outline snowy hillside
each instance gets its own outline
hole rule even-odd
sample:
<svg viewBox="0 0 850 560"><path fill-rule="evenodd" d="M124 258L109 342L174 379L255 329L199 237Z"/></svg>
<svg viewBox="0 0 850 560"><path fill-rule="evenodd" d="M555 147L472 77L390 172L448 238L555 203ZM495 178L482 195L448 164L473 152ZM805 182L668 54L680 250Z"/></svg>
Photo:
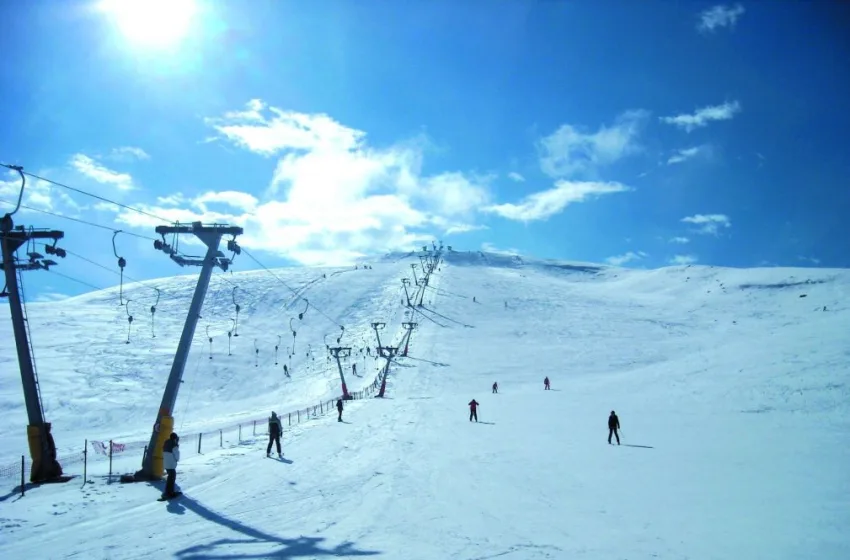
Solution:
<svg viewBox="0 0 850 560"><path fill-rule="evenodd" d="M103 461L89 464L88 480L30 488L22 499L10 479L0 505L0 556L20 559L38 548L51 558L267 558L376 557L413 559L554 558L850 558L850 475L848 400L850 396L850 271L822 269L731 269L697 266L631 270L576 263L555 263L487 253L447 252L425 291L424 308L406 314L401 278L411 278L416 256L391 255L364 268L275 270L275 274L313 305L299 321L304 302L267 271L214 275L174 414L185 455L178 468L178 483L186 495L166 504L155 502L160 491L147 484L110 484ZM128 345L126 313L115 289L29 309L43 398L61 453L79 453L84 440L147 440L196 277L188 276L124 287L134 319ZM405 320L417 321L406 356L391 364L387 398L349 401L342 424L323 414L284 431L284 462L264 458L266 437L244 431L241 444L211 445L198 454L194 434L316 404L340 394L338 372L324 350L325 340L354 348L345 373L351 391L371 386L381 362L359 350L377 346L370 322L384 321L383 343L398 344ZM26 453L26 418L8 316L0 322L0 407L0 461L7 463ZM611 409L621 417L623 446L608 446L606 420ZM129 452L116 458L116 472L134 471L142 455ZM151 285L163 290L152 339L149 308L155 298ZM241 310L229 357L227 331L233 329L234 289ZM290 378L284 375L292 343L290 317L297 332ZM468 422L468 401L479 401L479 423ZM552 379L552 391L543 391L543 377ZM273 354L281 335L278 366Z"/></svg>

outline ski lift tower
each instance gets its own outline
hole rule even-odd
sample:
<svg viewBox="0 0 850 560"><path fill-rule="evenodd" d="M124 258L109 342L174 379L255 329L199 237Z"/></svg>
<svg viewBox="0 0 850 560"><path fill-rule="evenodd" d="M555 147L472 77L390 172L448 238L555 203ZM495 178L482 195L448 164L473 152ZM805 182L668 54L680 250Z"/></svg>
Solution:
<svg viewBox="0 0 850 560"><path fill-rule="evenodd" d="M218 267L223 271L227 271L235 255L241 254L241 249L234 239L243 233L243 228L218 224L204 225L200 222L194 222L189 225L158 226L155 231L163 238L154 242L154 247L165 253L180 266L200 266L201 270L164 392L159 410L157 414L149 444L143 457L142 468L133 475L133 481L139 481L160 479L163 475L163 445L172 432L174 424L173 412L195 331L214 267ZM195 236L207 246L205 257L186 257L179 254L177 250L166 242L166 235L176 236L188 234ZM221 238L226 234L234 237L226 243L228 250L232 252L231 258L227 258L219 249Z"/></svg>
<svg viewBox="0 0 850 560"><path fill-rule="evenodd" d="M39 383L29 340L29 323L22 303L23 297L18 281L18 272L37 270L48 270L57 263L35 252L34 240L53 240L53 245L44 245L46 254L62 258L66 257L66 250L56 247L56 243L65 236L63 231L27 228L23 226L15 227L12 216L19 210L26 181L22 168L17 166L7 166L20 173L22 181L19 197L15 209L0 219L0 245L2 249L2 268L5 278L5 289L0 292L0 297L8 297L11 317L28 419L27 434L31 460L30 482L39 482L61 480L62 469L56 458L55 442L50 432L50 424L45 421ZM17 250L26 244L29 261L21 262L16 256Z"/></svg>

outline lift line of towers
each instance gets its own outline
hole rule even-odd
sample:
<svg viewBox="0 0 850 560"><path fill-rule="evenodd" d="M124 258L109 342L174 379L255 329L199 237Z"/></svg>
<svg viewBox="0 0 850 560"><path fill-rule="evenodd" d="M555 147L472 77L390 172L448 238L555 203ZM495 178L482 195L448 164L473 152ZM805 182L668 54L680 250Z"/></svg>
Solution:
<svg viewBox="0 0 850 560"><path fill-rule="evenodd" d="M16 207L0 219L0 240L5 286L0 297L8 297L28 420L27 433L31 462L30 482L64 481L49 423L45 419L37 372L32 353L31 334L18 278L20 271L49 270L56 262L35 251L35 242L39 240L53 243L44 245L47 255L65 259L66 251L56 245L65 236L62 231L14 225L13 217L20 209L26 183L26 177L21 166L7 166L19 173L22 183ZM178 222L169 226L156 226L155 231L162 239L154 241L154 248L165 253L180 266L197 266L201 269L154 424L150 440L139 471L123 480L133 481L158 480L164 475L162 446L173 430L174 423L173 412L191 346L214 267L227 271L235 256L241 254L241 248L235 238L244 232L241 227L218 224L205 225L200 222L182 224ZM423 307L422 299L431 272L436 268L443 245L441 241L439 247L432 242L433 253L428 255L428 246L423 246L424 255L420 255L422 276L416 277L416 264L411 264L415 284L419 288L411 300L408 278L402 279L408 308ZM182 256L175 247L166 242L166 235L173 235L175 240L181 235L195 235L207 248L205 256L201 258ZM387 375L391 361L398 354L399 348L382 344L379 331L385 327L385 323L375 322L370 324L376 335L379 355L387 360L381 374L380 398L384 396ZM340 359L351 356L351 347L325 346L337 362L344 400L353 398L348 391ZM121 277L119 297L123 306L123 271L127 260L119 256L115 244L115 236L121 231L115 231L113 237L113 251L118 261ZM401 324L406 330L404 356L412 331L418 323L408 321ZM222 236L233 236L226 244L232 254L229 259L219 249ZM15 253L25 245L28 259L20 262ZM161 292L156 288L157 300L151 308L153 337L153 318ZM128 323L132 325L133 317L127 309ZM235 300L235 287L233 296L238 318L239 307ZM300 312L299 319L303 319L304 312Z"/></svg>

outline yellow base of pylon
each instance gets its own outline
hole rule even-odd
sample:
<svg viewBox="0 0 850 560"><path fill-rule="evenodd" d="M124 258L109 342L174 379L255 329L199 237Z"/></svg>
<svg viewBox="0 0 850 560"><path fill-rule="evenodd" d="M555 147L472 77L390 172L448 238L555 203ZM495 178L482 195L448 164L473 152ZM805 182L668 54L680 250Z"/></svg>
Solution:
<svg viewBox="0 0 850 560"><path fill-rule="evenodd" d="M160 421L156 444L152 451L152 461L151 465L152 475L156 478L160 478L164 476L164 468L163 445L169 439L174 427L174 418L170 416L163 416Z"/></svg>
<svg viewBox="0 0 850 560"><path fill-rule="evenodd" d="M39 474L41 470L43 457L42 456L41 427L37 426L29 425L27 429L28 442L31 460L32 462L31 469L30 482L36 482L42 478Z"/></svg>
<svg viewBox="0 0 850 560"><path fill-rule="evenodd" d="M52 438L47 430L50 424L46 423L42 426L34 425L27 425L27 431L28 443L32 464L30 478L30 482L40 482L54 480L62 475L62 470L60 465L56 459ZM43 445L47 445L51 451L51 455L45 457ZM43 444L43 438L46 438L46 443ZM46 430L42 435L42 429Z"/></svg>

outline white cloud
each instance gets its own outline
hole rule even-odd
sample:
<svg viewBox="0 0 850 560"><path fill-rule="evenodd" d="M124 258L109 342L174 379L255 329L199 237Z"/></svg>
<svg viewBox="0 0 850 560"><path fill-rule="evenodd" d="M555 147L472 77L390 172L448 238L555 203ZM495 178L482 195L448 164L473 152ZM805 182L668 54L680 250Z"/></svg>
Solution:
<svg viewBox="0 0 850 560"><path fill-rule="evenodd" d="M449 225L444 229L444 233L447 235L457 234L489 229L488 227L483 225L463 224L458 224L454 225Z"/></svg>
<svg viewBox="0 0 850 560"><path fill-rule="evenodd" d="M70 163L73 168L85 176L94 180L99 183L110 185L125 191L134 189L132 178L129 174L117 172L106 167L96 162L91 158L83 154L76 154L70 158Z"/></svg>
<svg viewBox="0 0 850 560"><path fill-rule="evenodd" d="M65 191L45 181L31 177L27 177L20 213L29 212L26 206L39 210L55 210L55 203L61 203L69 209L75 211L81 208ZM5 179L0 179L0 198L11 206L16 204L20 193L21 181L18 172L10 170ZM35 174L43 176L49 175L48 171L40 171Z"/></svg>
<svg viewBox="0 0 850 560"><path fill-rule="evenodd" d="M268 156L287 150L320 151L347 151L360 147L365 137L364 132L341 125L325 114L307 114L281 110L274 107L267 107L262 101L255 99L247 103L245 111L226 112L222 117L206 119L206 123L210 125L227 139L241 147ZM267 108L270 118L264 117L262 113Z"/></svg>
<svg viewBox="0 0 850 560"><path fill-rule="evenodd" d="M670 239L669 240L670 243L682 244L686 244L690 242L690 238L684 237L678 236L680 237L674 237Z"/></svg>
<svg viewBox="0 0 850 560"><path fill-rule="evenodd" d="M699 233L716 235L720 227L728 228L731 227L731 220L725 215L720 214L704 215L698 214L693 216L685 217L681 221L685 223L689 223L701 226L697 231Z"/></svg>
<svg viewBox="0 0 850 560"><path fill-rule="evenodd" d="M286 112L253 99L242 110L227 112L206 122L219 132L219 140L261 155L278 157L267 191L258 196L235 190L207 192L190 197L177 193L158 198L155 205L139 207L144 210L167 219L214 221L244 226L243 244L247 247L268 251L310 265L351 263L365 255L397 250L409 250L433 239L435 234L462 233L485 228L474 221L483 207L492 203L490 185L495 177L452 171L432 175L422 174L422 162L426 144L421 138L381 148L369 146L365 133L346 127L327 116ZM153 225L153 219L122 211L117 218L120 223L147 227Z"/></svg>
<svg viewBox="0 0 850 560"><path fill-rule="evenodd" d="M194 204L203 212L208 212L208 204L219 203L233 208L250 212L257 208L258 202L257 198L250 194L236 191L222 191L220 192L207 192L197 197L193 200Z"/></svg>
<svg viewBox="0 0 850 560"><path fill-rule="evenodd" d="M809 262L815 265L819 265L821 262L821 260L817 258L813 257L797 256L798 260L802 261Z"/></svg>
<svg viewBox="0 0 850 560"><path fill-rule="evenodd" d="M671 124L683 129L688 132L700 127L705 127L712 121L730 120L742 110L739 101L732 102L727 102L721 105L704 107L696 110L693 114L682 114L671 117L660 117L661 121L667 124Z"/></svg>
<svg viewBox="0 0 850 560"><path fill-rule="evenodd" d="M525 182L525 178L520 174L516 172L510 172L509 174L508 172L508 177L512 180L516 182Z"/></svg>
<svg viewBox="0 0 850 560"><path fill-rule="evenodd" d="M716 29L722 27L734 27L737 21L745 12L744 7L740 4L736 4L735 6L717 5L711 8L705 10L699 14L699 21L697 25L697 29L702 32L712 32Z"/></svg>
<svg viewBox="0 0 850 560"><path fill-rule="evenodd" d="M566 177L584 174L595 171L598 167L612 163L639 150L636 139L649 113L643 110L631 110L620 115L613 126L603 126L595 133L586 133L569 124L564 124L552 134L542 139L538 145L541 169L547 174L553 177Z"/></svg>
<svg viewBox="0 0 850 560"><path fill-rule="evenodd" d="M534 193L527 196L518 203L506 203L485 207L484 211L496 214L504 218L520 221L544 220L560 212L571 203L582 202L593 196L630 191L631 188L617 182L601 182L560 180L556 182L555 187L551 189Z"/></svg>
<svg viewBox="0 0 850 560"><path fill-rule="evenodd" d="M645 252L641 251L635 252L630 251L626 253L621 255L609 257L605 259L607 263L616 266L622 266L622 265L635 260L639 260L648 256Z"/></svg>
<svg viewBox="0 0 850 560"><path fill-rule="evenodd" d="M481 250L485 252L501 255L519 255L520 251L517 249L509 248L511 249L502 249L497 247L493 244L489 242L484 242L481 246Z"/></svg>
<svg viewBox="0 0 850 560"><path fill-rule="evenodd" d="M151 158L142 148L126 146L113 149L110 154L110 159L121 161L146 160Z"/></svg>
<svg viewBox="0 0 850 560"><path fill-rule="evenodd" d="M701 152L702 148L700 147L694 147L690 148L677 150L676 154L675 154L668 159L667 164L670 165L683 162L696 156Z"/></svg>
<svg viewBox="0 0 850 560"><path fill-rule="evenodd" d="M697 258L692 255L676 255L669 260L669 263L675 265L684 265L693 264L697 262Z"/></svg>

